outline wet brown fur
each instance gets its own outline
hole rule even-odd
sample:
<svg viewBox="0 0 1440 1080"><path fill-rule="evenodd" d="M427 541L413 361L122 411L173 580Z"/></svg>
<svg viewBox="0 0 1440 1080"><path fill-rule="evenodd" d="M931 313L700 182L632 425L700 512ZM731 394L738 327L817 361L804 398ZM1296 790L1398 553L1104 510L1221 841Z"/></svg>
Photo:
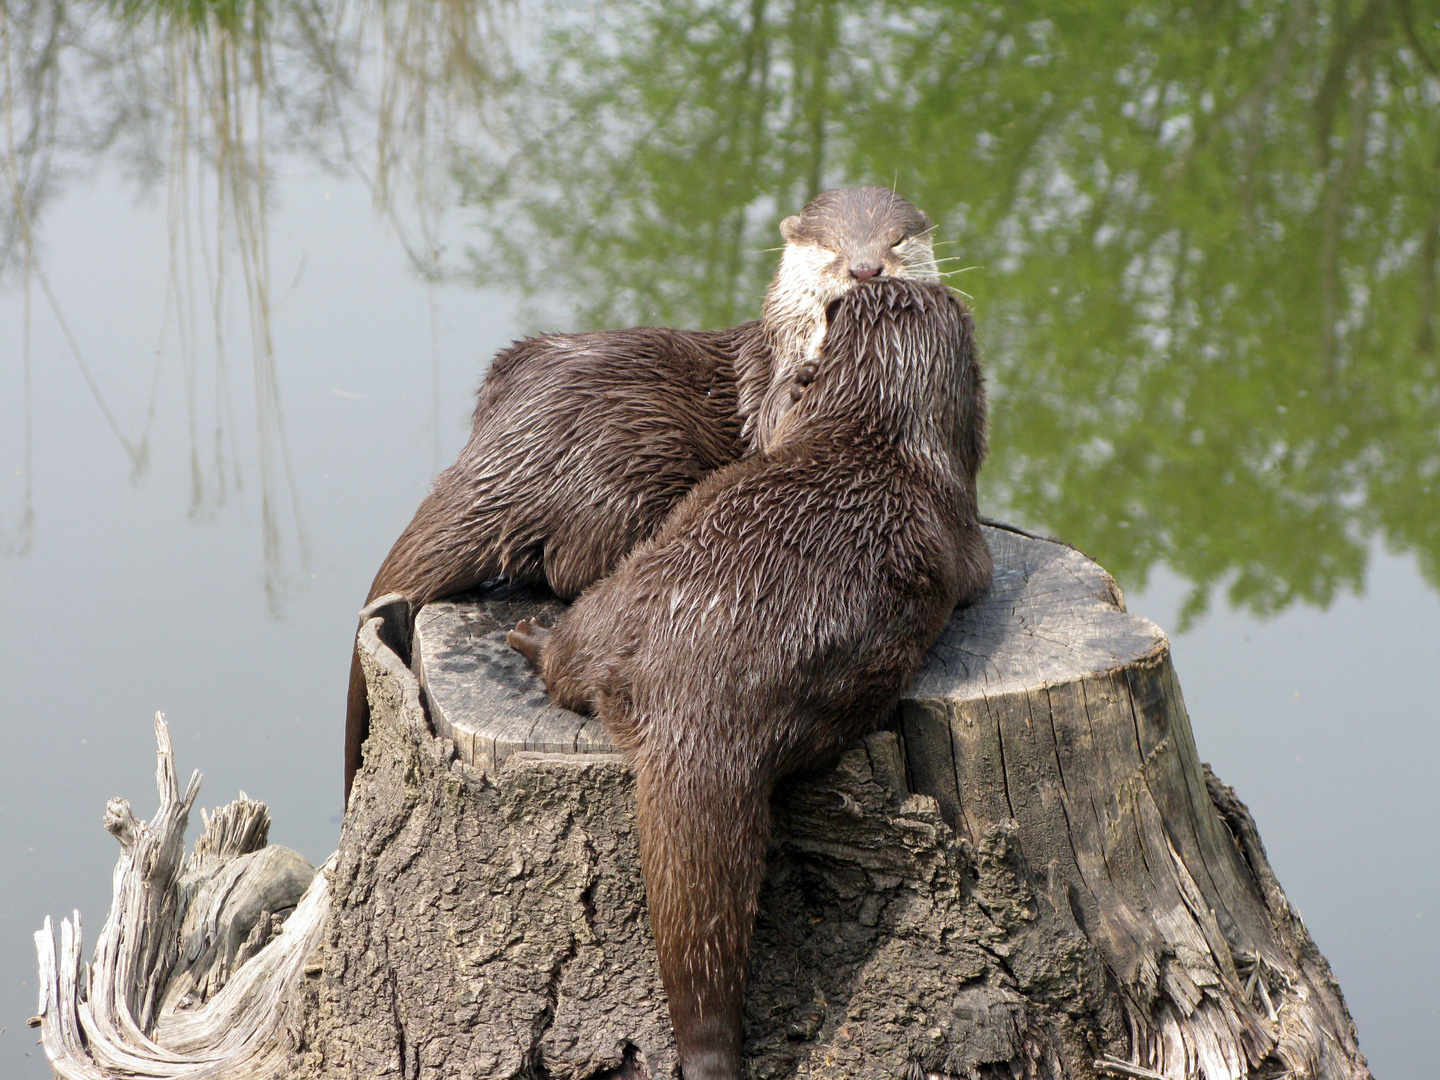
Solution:
<svg viewBox="0 0 1440 1080"><path fill-rule="evenodd" d="M680 503L658 532L576 602L552 632L521 623L511 643L537 661L548 691L559 705L596 712L636 767L642 862L661 971L687 1080L738 1080L742 1073L741 1020L744 981L768 834L771 789L786 774L827 761L888 715L953 611L988 587L992 563L977 522L975 478L985 452L985 406L969 315L957 298L941 285L887 281L857 287L838 303L815 378L776 426L768 451L709 475Z"/></svg>
<svg viewBox="0 0 1440 1080"><path fill-rule="evenodd" d="M707 473L738 458L743 450L733 360L741 345L760 336L758 322L723 331L687 332L648 328L541 337L520 341L496 357L478 395L471 435L456 461L439 476L377 573L366 602L393 591L409 597L414 608L501 576L548 585L561 599L571 599L611 570L636 543L650 535L675 504ZM369 703L357 652L352 659L347 715L345 794L347 802L369 725Z"/></svg>
<svg viewBox="0 0 1440 1080"><path fill-rule="evenodd" d="M470 438L455 463L441 473L375 576L366 602L393 591L407 596L415 608L499 576L545 585L568 600L605 575L640 541L652 535L676 503L706 474L764 445L790 402L788 391L796 366L813 358L824 333L824 306L851 288L861 275L936 277L928 218L900 196L882 187L825 191L780 226L787 243L760 320L724 330L699 332L645 328L544 336L518 342L497 356L479 391ZM347 803L369 729L369 704L358 651L352 656L345 737L345 796Z"/></svg>

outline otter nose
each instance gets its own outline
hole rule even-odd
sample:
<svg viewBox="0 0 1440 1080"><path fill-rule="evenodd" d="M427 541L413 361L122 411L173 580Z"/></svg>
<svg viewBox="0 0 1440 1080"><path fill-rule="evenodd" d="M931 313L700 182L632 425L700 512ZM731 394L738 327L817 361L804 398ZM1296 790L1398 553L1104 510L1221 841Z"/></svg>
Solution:
<svg viewBox="0 0 1440 1080"><path fill-rule="evenodd" d="M863 283L880 274L883 268L878 265L873 266L851 266L850 272L857 282Z"/></svg>

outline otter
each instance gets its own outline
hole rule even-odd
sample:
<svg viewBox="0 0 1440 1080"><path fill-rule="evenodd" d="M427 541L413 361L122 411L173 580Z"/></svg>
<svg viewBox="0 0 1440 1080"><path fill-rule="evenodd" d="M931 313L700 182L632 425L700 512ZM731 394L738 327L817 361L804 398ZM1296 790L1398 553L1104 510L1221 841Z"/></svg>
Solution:
<svg viewBox="0 0 1440 1080"><path fill-rule="evenodd" d="M815 372L800 372L792 406L778 416L764 452L709 474L681 501L653 538L640 544L609 576L584 593L551 629L522 620L506 639L534 665L556 705L596 713L635 769L642 866L660 969L686 1080L737 1080L742 1074L742 1003L748 956L770 827L770 797L778 779L825 763L890 714L954 609L987 589L993 565L977 519L976 475L986 450L984 392L969 313L944 285L882 280L859 286L837 301Z"/></svg>
<svg viewBox="0 0 1440 1080"><path fill-rule="evenodd" d="M501 576L546 587L567 601L607 574L638 542L651 535L676 503L706 474L764 446L790 399L770 391L813 363L824 336L826 306L856 284L877 277L938 278L928 217L890 189L869 187L825 191L780 225L785 248L758 320L715 332L643 328L542 336L518 342L496 356L479 390L469 439L454 464L442 472L379 568L365 603L390 592L406 595L414 608ZM371 720L364 677L357 651L352 656L347 706L344 791L347 806Z"/></svg>

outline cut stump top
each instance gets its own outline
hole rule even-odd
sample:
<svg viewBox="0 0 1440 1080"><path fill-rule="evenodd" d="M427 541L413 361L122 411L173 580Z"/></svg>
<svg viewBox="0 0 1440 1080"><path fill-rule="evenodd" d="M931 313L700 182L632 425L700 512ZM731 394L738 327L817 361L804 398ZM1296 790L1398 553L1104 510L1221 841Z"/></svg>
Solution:
<svg viewBox="0 0 1440 1080"><path fill-rule="evenodd" d="M1153 622L1126 612L1120 591L1108 573L1072 547L1007 528L985 526L984 532L996 565L989 590L975 604L958 610L930 652L925 665L901 703L961 703L1072 682L1121 669L1143 658L1161 655L1169 647L1165 634ZM425 606L416 619L414 657L437 733L453 740L462 758L481 769L495 768L516 751L582 754L615 752L600 722L554 706L524 660L506 644L504 634L522 618L559 617L565 605L539 590L504 586Z"/></svg>

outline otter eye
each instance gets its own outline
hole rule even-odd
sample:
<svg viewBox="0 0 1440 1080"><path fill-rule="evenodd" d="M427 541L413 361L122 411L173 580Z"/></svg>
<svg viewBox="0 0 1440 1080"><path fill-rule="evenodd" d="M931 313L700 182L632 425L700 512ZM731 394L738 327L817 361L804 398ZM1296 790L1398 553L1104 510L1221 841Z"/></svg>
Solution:
<svg viewBox="0 0 1440 1080"><path fill-rule="evenodd" d="M908 238L904 233L897 233L892 238L889 245L893 248L897 248L903 245Z"/></svg>

